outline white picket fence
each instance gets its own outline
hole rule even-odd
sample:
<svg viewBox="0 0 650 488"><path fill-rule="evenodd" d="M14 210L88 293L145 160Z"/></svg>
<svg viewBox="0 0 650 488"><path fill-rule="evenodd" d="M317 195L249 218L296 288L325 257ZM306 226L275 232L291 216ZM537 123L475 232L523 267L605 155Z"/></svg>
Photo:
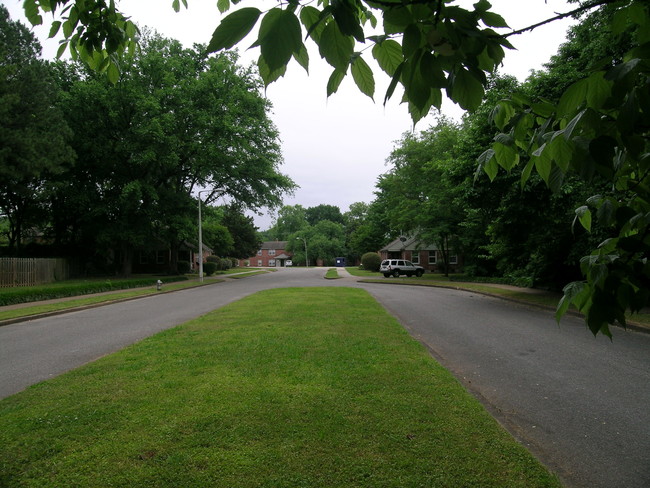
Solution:
<svg viewBox="0 0 650 488"><path fill-rule="evenodd" d="M67 260L62 258L10 258L4 257L0 259L0 288L24 286L33 286L63 280L69 278L69 266Z"/></svg>

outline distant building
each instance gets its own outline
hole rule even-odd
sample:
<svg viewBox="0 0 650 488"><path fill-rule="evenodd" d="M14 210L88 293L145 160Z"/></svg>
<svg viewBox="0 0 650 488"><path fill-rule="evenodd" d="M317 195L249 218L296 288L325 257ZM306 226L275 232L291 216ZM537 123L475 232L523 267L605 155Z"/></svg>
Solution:
<svg viewBox="0 0 650 488"><path fill-rule="evenodd" d="M262 243L256 255L239 261L239 266L264 267L283 267L286 265L286 261L292 259L292 254L285 251L287 245L287 241L268 241Z"/></svg>
<svg viewBox="0 0 650 488"><path fill-rule="evenodd" d="M442 272L444 263L442 253L436 245L424 243L412 237L401 237L391 242L381 249L379 253L382 259L406 259L433 272ZM453 273L462 271L462 259L452 250L450 250L449 261L449 272Z"/></svg>

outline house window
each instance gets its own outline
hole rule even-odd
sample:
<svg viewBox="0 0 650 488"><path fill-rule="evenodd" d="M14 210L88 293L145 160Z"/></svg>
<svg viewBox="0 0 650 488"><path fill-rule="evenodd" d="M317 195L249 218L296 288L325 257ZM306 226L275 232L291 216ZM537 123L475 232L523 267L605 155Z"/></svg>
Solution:
<svg viewBox="0 0 650 488"><path fill-rule="evenodd" d="M274 259L270 259L268 265L268 266L273 267L277 266L276 265L276 260Z"/></svg>
<svg viewBox="0 0 650 488"><path fill-rule="evenodd" d="M411 259L412 263L418 265L420 264L420 257L419 252L412 252Z"/></svg>
<svg viewBox="0 0 650 488"><path fill-rule="evenodd" d="M156 252L156 264L162 265L160 264L165 264L166 252L167 251L161 250L160 250Z"/></svg>
<svg viewBox="0 0 650 488"><path fill-rule="evenodd" d="M148 256L146 252L140 252L139 255L139 263L142 264L148 264L149 260L148 261Z"/></svg>
<svg viewBox="0 0 650 488"><path fill-rule="evenodd" d="M449 264L455 265L458 264L458 260L457 255L450 255L449 258Z"/></svg>
<svg viewBox="0 0 650 488"><path fill-rule="evenodd" d="M257 263L259 264L257 264L260 268L262 265L263 261L260 259L258 259Z"/></svg>
<svg viewBox="0 0 650 488"><path fill-rule="evenodd" d="M257 256L261 256L262 254L262 250L258 250L257 255Z"/></svg>
<svg viewBox="0 0 650 488"><path fill-rule="evenodd" d="M437 262L437 258L436 251L429 251L428 260L428 264L436 264Z"/></svg>
<svg viewBox="0 0 650 488"><path fill-rule="evenodd" d="M275 256L276 252L276 250L274 249L270 249L268 252L269 256Z"/></svg>

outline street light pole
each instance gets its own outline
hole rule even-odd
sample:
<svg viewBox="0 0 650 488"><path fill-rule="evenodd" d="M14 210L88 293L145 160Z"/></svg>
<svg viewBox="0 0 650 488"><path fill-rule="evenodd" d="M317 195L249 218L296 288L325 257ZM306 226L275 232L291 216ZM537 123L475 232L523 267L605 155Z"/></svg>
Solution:
<svg viewBox="0 0 650 488"><path fill-rule="evenodd" d="M199 281L203 283L203 256L202 233L202 227L201 204L201 193L209 192L211 190L204 190L198 192L198 228L199 250Z"/></svg>
<svg viewBox="0 0 650 488"><path fill-rule="evenodd" d="M308 259L307 248L307 243L305 238L297 237L296 236L296 240L303 240L304 245L305 249L306 265L307 268L309 263Z"/></svg>

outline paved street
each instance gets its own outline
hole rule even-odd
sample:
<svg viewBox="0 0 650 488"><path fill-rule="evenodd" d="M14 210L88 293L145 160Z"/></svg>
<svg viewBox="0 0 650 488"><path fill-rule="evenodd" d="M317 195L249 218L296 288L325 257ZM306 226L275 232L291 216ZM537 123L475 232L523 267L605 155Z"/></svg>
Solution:
<svg viewBox="0 0 650 488"><path fill-rule="evenodd" d="M355 279L323 280L325 269L285 269L278 272L41 319L0 327L0 398L13 394L36 382L43 380L117 350L131 343L263 289L299 286L360 286L366 289L396 317L446 367L476 396L505 427L571 487L608 487L647 488L650 484L650 335L614 329L614 342L602 337L594 338L579 319L569 317L558 328L551 313L472 293L448 289L357 283Z"/></svg>

